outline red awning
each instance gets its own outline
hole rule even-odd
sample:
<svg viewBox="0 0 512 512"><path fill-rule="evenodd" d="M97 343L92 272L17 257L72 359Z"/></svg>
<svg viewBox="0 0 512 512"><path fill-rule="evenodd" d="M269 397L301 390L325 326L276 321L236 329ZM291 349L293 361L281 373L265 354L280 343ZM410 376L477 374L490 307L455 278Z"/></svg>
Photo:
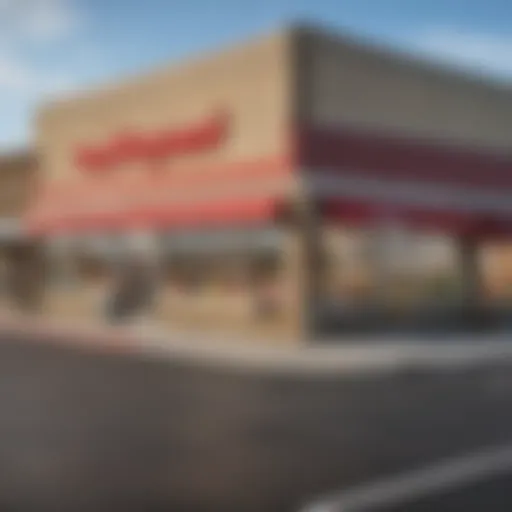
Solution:
<svg viewBox="0 0 512 512"><path fill-rule="evenodd" d="M32 233L74 233L90 231L115 231L135 229L166 229L205 226L249 224L269 222L278 217L282 203L281 199L276 197L255 197L249 198L225 199L169 205L164 207L94 213L89 213L82 215L68 215L64 217L35 220L29 222Z"/></svg>
<svg viewBox="0 0 512 512"><path fill-rule="evenodd" d="M25 219L27 231L34 233L125 230L143 227L153 229L190 226L257 222L273 218L279 205L291 182L291 164L287 155L238 162L170 169L161 169L157 172L125 173L121 172L92 178L80 176L76 179L59 182L48 182L38 193Z"/></svg>

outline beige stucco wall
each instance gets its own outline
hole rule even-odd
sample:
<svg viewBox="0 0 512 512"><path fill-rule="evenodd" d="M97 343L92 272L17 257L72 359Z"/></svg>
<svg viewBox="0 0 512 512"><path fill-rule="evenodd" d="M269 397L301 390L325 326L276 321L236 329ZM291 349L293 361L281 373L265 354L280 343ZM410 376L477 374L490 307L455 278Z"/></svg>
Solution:
<svg viewBox="0 0 512 512"><path fill-rule="evenodd" d="M458 143L512 149L512 90L472 77L395 55L380 49L368 47L338 37L320 33L311 29L301 31L302 47L301 65L305 68L303 72L308 78L308 92L304 97L307 104L302 107L308 119L321 124L340 123L364 128L381 129L408 135L448 140Z"/></svg>
<svg viewBox="0 0 512 512"><path fill-rule="evenodd" d="M289 41L285 34L276 34L258 40L236 46L231 49L197 59L115 85L87 92L83 96L48 105L40 111L37 124L37 145L40 150L42 169L45 179L58 180L78 173L73 163L73 154L78 146L100 144L124 130L142 130L153 131L179 129L201 121L215 113L219 109L226 109L230 117L229 135L225 144L210 153L173 159L172 166L186 169L188 164L202 162L242 161L281 153L287 149L287 132L291 109L289 90L291 86L290 50Z"/></svg>

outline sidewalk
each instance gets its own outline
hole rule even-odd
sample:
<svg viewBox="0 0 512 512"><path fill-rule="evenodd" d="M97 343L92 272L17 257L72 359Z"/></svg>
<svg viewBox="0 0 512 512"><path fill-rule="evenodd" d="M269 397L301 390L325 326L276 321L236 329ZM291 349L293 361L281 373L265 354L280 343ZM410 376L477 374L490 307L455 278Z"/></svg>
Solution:
<svg viewBox="0 0 512 512"><path fill-rule="evenodd" d="M209 347L215 350L231 350L236 348L246 351L265 349L264 345L270 345L267 340L237 336L230 333L196 331L192 329L174 329L162 326L147 320L139 320L119 326L98 323L57 320L51 320L47 318L10 314L0 314L0 332L11 332L17 335L24 335L45 341L68 345L72 344L118 351L122 352L145 351L158 347L172 352L172 348L202 351Z"/></svg>
<svg viewBox="0 0 512 512"><path fill-rule="evenodd" d="M31 318L0 315L0 331L26 336L36 342L40 341L69 346L77 346L101 351L164 358L246 371L308 373L328 375L334 373L389 372L411 369L447 370L471 366L502 364L512 364L512 332L482 336L448 337L442 340L410 339L405 340L388 338L384 341L351 340L344 338L323 343L277 345L266 342L227 335L169 329L150 323L143 322L119 327L85 324L79 325L75 322L51 321L41 318Z"/></svg>

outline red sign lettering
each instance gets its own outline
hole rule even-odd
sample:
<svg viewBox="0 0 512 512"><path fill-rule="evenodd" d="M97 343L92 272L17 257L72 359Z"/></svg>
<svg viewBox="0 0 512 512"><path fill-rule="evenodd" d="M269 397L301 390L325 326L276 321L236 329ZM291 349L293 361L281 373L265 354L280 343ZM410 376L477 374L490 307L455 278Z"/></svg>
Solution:
<svg viewBox="0 0 512 512"><path fill-rule="evenodd" d="M118 134L105 144L97 147L81 147L76 154L76 163L79 168L88 171L102 171L123 163L168 158L189 153L209 150L220 144L226 136L228 127L228 118L225 112L214 116L198 124L179 130L175 129L152 134L130 133L132 132Z"/></svg>

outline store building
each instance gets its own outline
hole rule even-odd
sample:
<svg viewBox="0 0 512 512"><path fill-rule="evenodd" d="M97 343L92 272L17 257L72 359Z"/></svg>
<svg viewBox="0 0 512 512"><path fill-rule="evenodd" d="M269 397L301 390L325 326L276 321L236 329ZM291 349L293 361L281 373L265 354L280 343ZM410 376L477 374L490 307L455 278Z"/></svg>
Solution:
<svg viewBox="0 0 512 512"><path fill-rule="evenodd" d="M75 98L45 106L38 117L36 149L40 158L40 187L24 221L31 234L44 240L51 267L42 306L47 314L101 319L117 267L128 259L151 261L159 286L149 314L163 323L248 330L286 339L339 329L419 323L458 318L490 305L506 309L511 294L506 285L497 291L485 279L489 251L502 253L512 230L512 90L347 40L311 27L297 27L211 55Z"/></svg>
<svg viewBox="0 0 512 512"><path fill-rule="evenodd" d="M26 151L19 151L0 156L0 312L11 312L15 310L32 311L37 308L42 280L42 259L38 242L27 234L23 221L23 216L29 205L34 188L34 180L36 176L37 162L34 155Z"/></svg>

